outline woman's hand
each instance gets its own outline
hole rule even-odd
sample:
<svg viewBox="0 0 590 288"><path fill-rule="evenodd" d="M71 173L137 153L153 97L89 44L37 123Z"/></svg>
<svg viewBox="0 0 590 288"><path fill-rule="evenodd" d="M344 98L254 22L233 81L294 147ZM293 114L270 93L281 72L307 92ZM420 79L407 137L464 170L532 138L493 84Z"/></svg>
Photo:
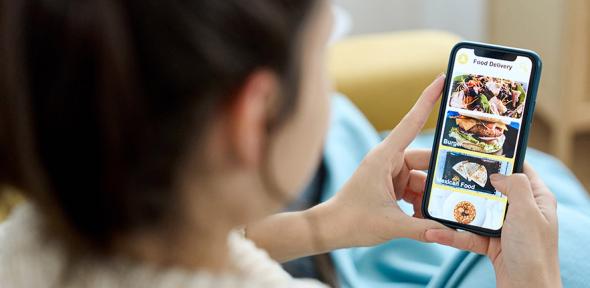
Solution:
<svg viewBox="0 0 590 288"><path fill-rule="evenodd" d="M353 175L341 190L331 199L318 207L332 212L325 213L322 222L327 222L321 227L322 240L331 244L340 243L340 247L375 245L396 238L409 238L424 241L425 232L429 229L438 228L445 229L440 223L410 216L404 213L398 205L397 200L404 200L411 203L420 217L422 194L425 186L426 174L421 171L428 169L431 152L427 150L407 150L407 146L413 141L422 128L442 92L445 77L441 75L427 88L412 109L390 134L387 138L369 153Z"/></svg>
<svg viewBox="0 0 590 288"><path fill-rule="evenodd" d="M412 204L415 211L420 211L422 196L425 185L426 175L422 170L428 169L430 154L429 150L405 150L421 130L442 92L445 77L441 75L427 88L412 109L386 139L368 154L356 171L342 189L333 198L306 211L278 214L247 227L247 237L255 241L258 246L266 249L273 259L282 262L301 257L325 252L340 248L375 245L396 238L408 238L425 241L425 232L429 229L446 229L443 225L433 221L413 217L405 214L397 204L397 200L404 200Z"/></svg>
<svg viewBox="0 0 590 288"><path fill-rule="evenodd" d="M556 211L557 206L555 198L530 166L525 165L524 174L515 174L511 176L492 175L491 179L494 186L509 197L509 206L501 238L489 238L480 236L467 232L459 232L451 230L429 230L426 234L426 240L489 256L496 273L497 287L561 287L557 247L558 239L558 225Z"/></svg>

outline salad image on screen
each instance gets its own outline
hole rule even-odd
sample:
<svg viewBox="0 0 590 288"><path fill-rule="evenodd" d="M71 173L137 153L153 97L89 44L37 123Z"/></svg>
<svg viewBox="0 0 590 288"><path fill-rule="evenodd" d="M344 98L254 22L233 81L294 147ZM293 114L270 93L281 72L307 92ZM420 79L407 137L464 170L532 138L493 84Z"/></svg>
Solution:
<svg viewBox="0 0 590 288"><path fill-rule="evenodd" d="M521 118L524 110L526 97L527 93L525 84L509 80L479 75L467 74L469 75L460 75L453 78L452 91L450 98L449 105L452 107L496 115L514 118Z"/></svg>
<svg viewBox="0 0 590 288"><path fill-rule="evenodd" d="M478 115L470 111L459 112L449 111L447 114L446 124L444 130L442 144L446 146L463 149L476 152L513 158L520 125L516 122L507 123L497 118Z"/></svg>

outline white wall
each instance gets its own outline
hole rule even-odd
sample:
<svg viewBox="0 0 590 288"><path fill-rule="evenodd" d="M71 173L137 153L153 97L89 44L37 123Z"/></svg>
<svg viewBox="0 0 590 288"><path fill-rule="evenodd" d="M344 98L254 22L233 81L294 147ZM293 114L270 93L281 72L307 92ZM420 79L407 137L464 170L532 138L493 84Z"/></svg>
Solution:
<svg viewBox="0 0 590 288"><path fill-rule="evenodd" d="M486 8L488 0L334 0L335 3L343 7L351 14L353 22L352 34L356 34L413 29L438 29L452 31L468 40L483 41L487 40L487 17Z"/></svg>

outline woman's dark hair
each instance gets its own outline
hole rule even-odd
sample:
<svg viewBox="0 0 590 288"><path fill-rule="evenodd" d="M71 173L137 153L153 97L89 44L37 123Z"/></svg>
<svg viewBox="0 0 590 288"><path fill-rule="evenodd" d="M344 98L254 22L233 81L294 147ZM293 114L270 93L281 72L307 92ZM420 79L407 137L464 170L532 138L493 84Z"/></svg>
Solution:
<svg viewBox="0 0 590 288"><path fill-rule="evenodd" d="M255 70L263 68L273 70L284 82L278 115L287 115L296 100L299 69L299 35L316 1L310 0L68 0L1 0L0 15L0 186L11 186L20 190L43 211L51 228L97 248L106 248L115 235L158 225L175 210L174 178L179 164L187 154L188 146L199 142L199 131L203 131L212 115L232 101L231 96Z"/></svg>

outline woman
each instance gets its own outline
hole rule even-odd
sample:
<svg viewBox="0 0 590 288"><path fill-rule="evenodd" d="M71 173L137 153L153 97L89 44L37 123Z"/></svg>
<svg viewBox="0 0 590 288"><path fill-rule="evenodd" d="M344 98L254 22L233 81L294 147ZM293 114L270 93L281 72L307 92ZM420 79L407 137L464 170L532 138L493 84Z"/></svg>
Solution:
<svg viewBox="0 0 590 288"><path fill-rule="evenodd" d="M294 280L276 263L345 247L373 245L399 237L440 243L488 255L494 263L499 286L534 285L556 287L560 284L557 258L555 200L529 166L525 174L493 178L494 186L510 196L511 202L502 239L491 239L453 231L435 222L405 215L395 202L402 199L419 207L430 152L405 149L419 132L441 92L445 76L438 76L387 139L371 152L340 193L331 200L306 211L270 216L294 197L308 179L320 156L328 119L329 89L324 66L326 41L332 27L328 0L298 0L90 1L7 1L2 1L0 121L0 182L23 191L32 203L18 210L0 229L0 284L16 287L322 287L312 280Z"/></svg>

